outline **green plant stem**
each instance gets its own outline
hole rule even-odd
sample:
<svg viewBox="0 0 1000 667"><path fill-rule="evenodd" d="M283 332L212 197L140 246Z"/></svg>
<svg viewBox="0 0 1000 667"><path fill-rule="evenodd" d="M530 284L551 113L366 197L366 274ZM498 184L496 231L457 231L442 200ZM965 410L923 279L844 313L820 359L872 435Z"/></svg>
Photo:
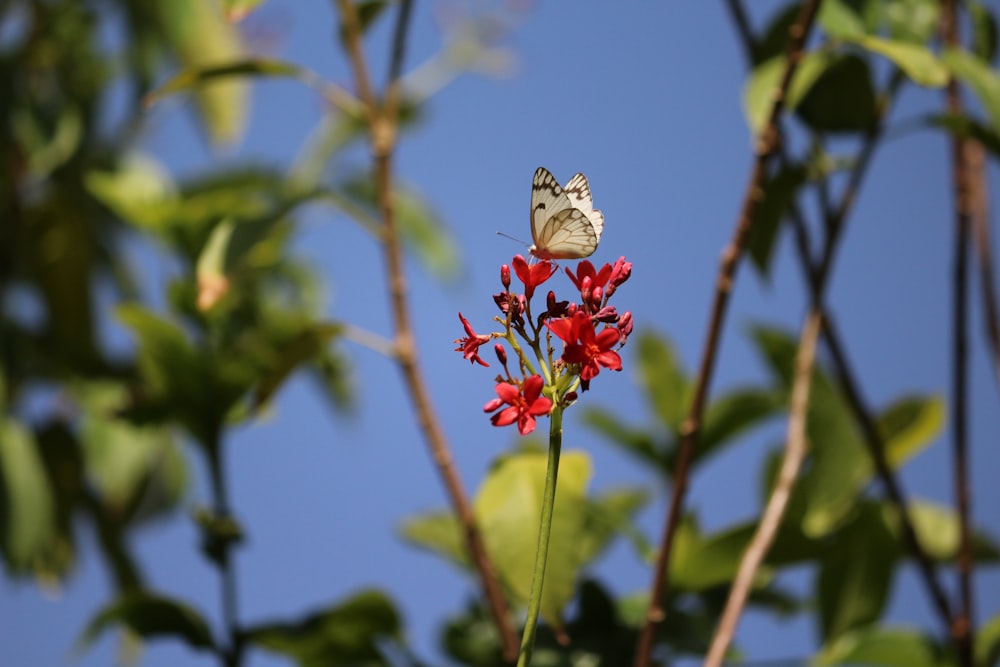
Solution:
<svg viewBox="0 0 1000 667"><path fill-rule="evenodd" d="M547 468L543 495L539 530L526 623L523 633L517 667L526 667L530 664L535 640L540 608L555 501L556 487L562 440L562 408L557 404L550 416L550 432Z"/></svg>
<svg viewBox="0 0 1000 667"><path fill-rule="evenodd" d="M221 544L221 549L217 563L221 579L222 615L229 643L224 647L223 660L226 667L236 667L241 664L242 647L239 638L239 630L237 616L237 595L238 585L232 559L232 540L224 539ZM230 507L226 482L221 458L222 454L222 442L221 435L216 435L207 447L209 461L211 490L213 507L212 512L218 518L228 518L230 514Z"/></svg>

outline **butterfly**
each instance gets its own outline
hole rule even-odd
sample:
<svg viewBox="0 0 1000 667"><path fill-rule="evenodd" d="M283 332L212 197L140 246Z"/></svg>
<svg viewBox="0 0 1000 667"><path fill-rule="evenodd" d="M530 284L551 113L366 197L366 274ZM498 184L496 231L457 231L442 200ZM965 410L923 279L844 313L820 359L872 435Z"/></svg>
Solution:
<svg viewBox="0 0 1000 667"><path fill-rule="evenodd" d="M593 207L592 196L587 179L582 173L576 173L563 189L552 174L545 168L539 167L533 176L531 203L531 228L533 243L529 248L530 253L540 259L579 259L592 255L598 246L604 227L604 215Z"/></svg>

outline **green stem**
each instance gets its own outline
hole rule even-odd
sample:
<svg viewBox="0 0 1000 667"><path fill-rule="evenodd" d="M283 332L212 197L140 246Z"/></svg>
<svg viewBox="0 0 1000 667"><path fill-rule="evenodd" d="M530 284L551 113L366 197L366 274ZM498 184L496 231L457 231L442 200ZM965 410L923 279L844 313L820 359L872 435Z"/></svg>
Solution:
<svg viewBox="0 0 1000 667"><path fill-rule="evenodd" d="M557 404L550 416L550 434L549 451L542 505L537 547L526 622L517 667L525 667L530 665L535 639L541 603L541 598L552 524L557 479L562 440L562 407Z"/></svg>

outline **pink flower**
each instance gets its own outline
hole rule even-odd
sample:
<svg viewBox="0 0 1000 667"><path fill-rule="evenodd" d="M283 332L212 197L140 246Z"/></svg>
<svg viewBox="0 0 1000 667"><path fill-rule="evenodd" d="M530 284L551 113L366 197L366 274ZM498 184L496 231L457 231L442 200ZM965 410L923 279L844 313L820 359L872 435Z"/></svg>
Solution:
<svg viewBox="0 0 1000 667"><path fill-rule="evenodd" d="M505 382L498 383L495 388L498 398L492 400L484 406L484 412L492 412L505 405L510 406L491 416L491 421L494 426L506 426L516 422L520 435L527 435L535 429L536 417L548 414L552 407L552 400L540 395L544 385L544 379L539 375L534 375L527 378L520 387L514 384Z"/></svg>
<svg viewBox="0 0 1000 667"><path fill-rule="evenodd" d="M611 348L617 345L622 335L616 328L606 328L596 334L590 316L581 310L577 310L572 317L551 320L546 323L549 329L565 343L562 359L565 363L581 365L580 379L586 383L599 374L601 366L612 370L620 371L622 367L621 356Z"/></svg>
<svg viewBox="0 0 1000 667"><path fill-rule="evenodd" d="M483 366L490 366L478 354L479 347L487 343L491 340L491 336L483 334L476 334L468 320L459 312L459 317L468 336L464 338L456 339L454 342L459 344L455 351L463 352L463 357L475 363L478 363Z"/></svg>

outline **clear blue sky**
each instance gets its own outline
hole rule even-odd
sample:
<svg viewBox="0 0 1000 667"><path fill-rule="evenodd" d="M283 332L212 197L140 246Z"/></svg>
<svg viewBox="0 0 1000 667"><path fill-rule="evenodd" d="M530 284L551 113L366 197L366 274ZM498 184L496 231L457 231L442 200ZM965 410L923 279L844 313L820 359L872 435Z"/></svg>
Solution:
<svg viewBox="0 0 1000 667"><path fill-rule="evenodd" d="M607 223L596 262L626 255L634 264L633 278L616 299L635 313L636 329L669 333L689 369L701 350L719 255L731 232L751 166L749 133L739 104L746 64L722 2L652 3L518 3L524 8L506 43L517 59L513 72L501 79L465 75L429 102L425 120L399 148L399 174L430 199L460 246L466 272L457 284L441 286L410 259L409 272L421 359L467 486L476 488L491 459L511 443L513 431L492 428L480 408L492 395L491 373L472 368L453 352L452 340L462 335L457 310L482 327L492 315L499 265L521 249L494 234L495 230L527 238L530 176L542 164L563 180L585 171ZM443 615L460 610L476 586L446 563L401 543L394 530L404 516L445 506L445 497L415 426L394 366L369 350L351 345L361 408L353 417L331 415L301 378L287 386L268 418L235 432L227 448L234 506L250 537L237 556L243 621L292 618L372 585L384 589L400 604L413 645L433 659ZM907 392L948 392L952 205L945 138L928 132L903 134L880 148L845 237L828 298L871 405L883 405ZM104 602L110 586L91 542L84 541L77 573L56 596L6 578L0 588L0 642L3 665L112 665L117 641L111 633L75 662L70 649L89 613ZM155 109L145 148L177 173L189 174L227 160L255 159L284 166L297 154L322 114L316 94L290 82L255 84L248 138L236 151L219 157L206 150L186 105L173 100ZM305 214L298 250L317 264L328 280L328 313L378 332L390 331L378 249L355 225L326 209ZM769 285L744 266L740 273L714 385L715 390L766 377L741 331L753 321L780 323L796 331L804 313L805 293L786 238ZM218 579L199 554L192 522L182 517L144 529L133 543L154 587L193 602L218 626ZM334 43L333 3L269 0L247 29L280 38L274 54L348 84L346 58ZM999 537L1000 405L977 315L972 325L972 432L976 520ZM780 439L784 425L775 424L699 472L689 498L709 528L719 528L756 511L760 452ZM655 488L655 477L583 429L572 409L567 416L567 444L595 457L594 489L637 483ZM744 620L738 640L754 659L807 656L815 645L811 627L774 625L753 617ZM636 424L651 420L637 388L632 349L626 347L624 372L600 379L580 403L605 406ZM952 502L945 433L935 447L919 456L903 473L905 487L916 496ZM621 544L599 564L597 576L621 594L647 587L650 572ZM417 3L408 63L415 66L441 47L440 4ZM931 616L910 572L899 580L890 616L901 623L926 624ZM167 641L147 649L144 665L214 665L214 660ZM899 120L940 109L941 93L910 88L893 118ZM1000 577L993 573L979 578L980 619L1000 612ZM666 504L661 488L640 523L657 540ZM368 42L376 73L384 72L385 28ZM196 476L188 505L208 502L203 471L194 456ZM257 651L245 663L251 667L287 664ZM780 3L752 2L758 22ZM153 275L167 274L169 262L152 261Z"/></svg>

